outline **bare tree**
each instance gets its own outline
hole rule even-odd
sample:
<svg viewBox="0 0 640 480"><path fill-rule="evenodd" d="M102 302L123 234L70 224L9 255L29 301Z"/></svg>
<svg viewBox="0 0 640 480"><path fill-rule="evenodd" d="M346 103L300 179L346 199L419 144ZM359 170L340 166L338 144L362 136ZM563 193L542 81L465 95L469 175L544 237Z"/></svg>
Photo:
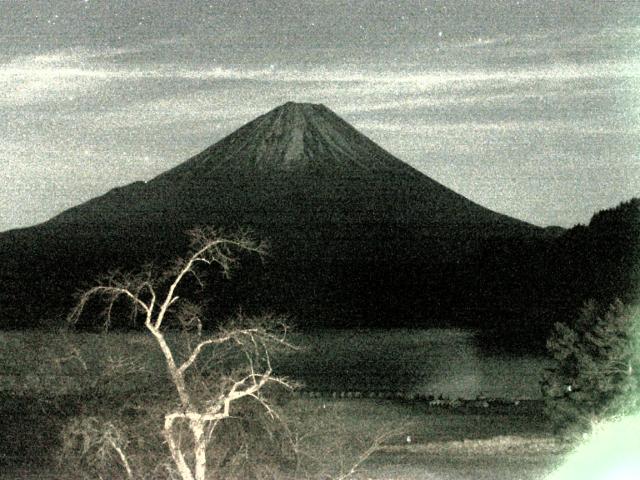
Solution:
<svg viewBox="0 0 640 480"><path fill-rule="evenodd" d="M180 288L190 276L201 284L202 268L217 267L226 277L242 252L251 252L263 256L266 245L256 242L244 233L226 239L210 228L191 231L191 253L187 258L178 260L174 266L162 272L154 273L150 267L137 274L112 273L99 284L81 293L76 306L70 314L69 320L76 324L91 299L98 297L105 302L104 318L105 326L109 326L116 302L124 299L133 307L131 312L144 318L144 326L154 339L164 358L168 375L177 395L177 405L164 414L163 435L181 480L205 480L207 473L207 446L217 425L231 416L233 405L241 399L253 399L261 404L273 418L276 414L263 394L264 386L275 383L291 388L290 382L274 375L269 354L273 346L288 346L285 324L274 318L269 322L240 320L218 329L215 333L206 334L202 324L200 308L179 296ZM231 345L244 355L247 364L242 374L233 375L218 384L215 395L201 395L203 383L198 381L197 364L206 356L205 352L224 345ZM189 334L188 348L182 352L167 339L167 328L177 325ZM131 468L126 459L124 452L120 449L117 453L131 478ZM192 442L186 442L180 436L185 427L190 432ZM281 324L277 331L271 327L274 321Z"/></svg>

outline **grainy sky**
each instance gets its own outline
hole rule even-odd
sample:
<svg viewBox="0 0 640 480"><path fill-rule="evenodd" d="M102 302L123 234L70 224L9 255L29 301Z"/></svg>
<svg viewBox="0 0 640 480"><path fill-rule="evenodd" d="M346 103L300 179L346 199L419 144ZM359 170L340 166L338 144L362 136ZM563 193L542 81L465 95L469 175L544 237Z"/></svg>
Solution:
<svg viewBox="0 0 640 480"><path fill-rule="evenodd" d="M149 179L195 154L261 113L289 100L323 103L386 149L428 175L482 205L539 225L586 223L594 212L640 194L640 1L578 0L548 1L434 1L260 0L198 1L0 0L0 231L42 222L63 210L125 183Z"/></svg>

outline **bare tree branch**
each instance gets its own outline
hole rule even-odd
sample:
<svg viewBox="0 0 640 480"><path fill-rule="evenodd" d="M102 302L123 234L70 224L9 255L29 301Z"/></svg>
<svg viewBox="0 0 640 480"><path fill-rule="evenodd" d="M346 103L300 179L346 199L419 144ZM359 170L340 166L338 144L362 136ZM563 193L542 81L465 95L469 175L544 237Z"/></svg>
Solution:
<svg viewBox="0 0 640 480"><path fill-rule="evenodd" d="M239 251L264 255L266 247L264 243L254 241L245 231L228 238L221 237L214 229L204 228L191 231L191 254L185 259L178 260L174 266L158 275L153 275L151 267L136 275L111 272L100 284L82 293L76 306L69 315L69 321L74 324L78 322L89 301L94 297L101 297L106 301L105 328L110 326L115 303L121 298L129 300L133 307L133 317L139 310L145 314L144 325L154 338L164 357L168 374L178 395L179 408L165 414L163 434L174 463L182 480L205 480L207 466L206 447L213 429L220 421L230 417L233 403L247 396L258 401L272 418L278 416L260 392L269 382L292 388L285 379L273 376L269 350L272 346L293 347L286 339L286 327L281 335L275 334L271 328L274 318L268 318L251 326L252 320L237 317L236 322L220 329L218 335L202 340L201 309L183 300L179 307L170 308L179 302L178 288L189 274L202 286L202 280L197 270L197 266L217 266L224 276L228 276L233 265L237 262ZM201 406L194 400L196 386L188 382L187 371L193 368L206 348L229 345L244 352L249 373L227 385L214 401ZM180 363L164 335L163 327L169 314L176 316L184 330L196 329L198 340L194 347L190 347L185 359ZM182 442L176 435L176 424L179 420L189 426L193 440L191 455L184 455ZM123 451L113 445L129 475L130 469ZM284 324L278 318L277 324Z"/></svg>

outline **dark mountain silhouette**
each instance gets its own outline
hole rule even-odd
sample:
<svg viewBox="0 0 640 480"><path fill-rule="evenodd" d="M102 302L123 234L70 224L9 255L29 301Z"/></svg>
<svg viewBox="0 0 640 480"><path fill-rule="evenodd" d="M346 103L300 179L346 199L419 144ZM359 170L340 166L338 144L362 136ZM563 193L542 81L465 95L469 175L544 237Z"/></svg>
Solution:
<svg viewBox="0 0 640 480"><path fill-rule="evenodd" d="M517 281L521 267L503 263L511 251L538 245L559 234L492 211L474 203L398 160L322 105L288 103L262 115L189 160L147 182L135 182L68 210L40 225L0 234L0 266L2 322L7 326L25 326L63 314L70 306L72 292L101 272L118 267L128 269L148 262L161 263L184 253L188 241L183 232L197 225L211 225L231 230L245 226L272 244L266 264L247 258L232 283L213 285L224 298L213 310L222 314L241 306L249 310L272 309L290 313L303 324L370 325L424 324L514 311L512 295L531 297L531 289Z"/></svg>
<svg viewBox="0 0 640 480"><path fill-rule="evenodd" d="M152 223L150 216L169 212L177 222L183 217L206 221L224 214L223 223L228 224L230 215L252 223L266 224L280 223L285 219L304 226L302 220L309 215L314 223L406 223L419 228L443 226L448 232L454 224L462 228L486 226L496 229L488 234L533 231L538 228L481 207L420 173L382 149L324 106L289 102L256 119L184 163L146 183L140 182L113 190L106 195L69 210L51 220L49 224L100 224L125 221L133 215Z"/></svg>

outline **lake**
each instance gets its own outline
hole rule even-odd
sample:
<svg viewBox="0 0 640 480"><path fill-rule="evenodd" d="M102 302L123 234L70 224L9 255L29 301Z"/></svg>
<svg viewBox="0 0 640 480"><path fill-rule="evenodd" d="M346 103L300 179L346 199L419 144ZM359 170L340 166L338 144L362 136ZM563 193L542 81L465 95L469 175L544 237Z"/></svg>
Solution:
<svg viewBox="0 0 640 480"><path fill-rule="evenodd" d="M448 328L433 329L399 329L393 330L369 329L322 330L293 334L288 340L302 348L297 351L274 355L273 362L276 373L292 377L304 383L306 390L375 392L388 391L437 396L473 399L480 395L497 398L540 398L539 383L548 360L539 356L500 353L492 355L478 347L474 331ZM146 365L154 378L165 376L164 361L153 339L146 333L111 333L107 335L78 334L65 338L53 333L31 332L0 332L0 391L25 392L73 391L81 387L77 374L84 374L82 369L71 376L62 376L55 359L69 353L69 346L75 344L89 365L89 371L97 375L101 371L105 353L115 357L127 358ZM80 367L71 360L68 367Z"/></svg>
<svg viewBox="0 0 640 480"><path fill-rule="evenodd" d="M541 398L539 385L544 369L549 366L549 360L541 356L507 353L490 354L478 346L475 331L449 328L434 329L360 330L355 329L307 332L293 336L291 341L303 346L302 350L277 359L276 368L281 373L303 381L307 390L379 392L387 390L426 395L471 399L481 395L494 398Z"/></svg>

